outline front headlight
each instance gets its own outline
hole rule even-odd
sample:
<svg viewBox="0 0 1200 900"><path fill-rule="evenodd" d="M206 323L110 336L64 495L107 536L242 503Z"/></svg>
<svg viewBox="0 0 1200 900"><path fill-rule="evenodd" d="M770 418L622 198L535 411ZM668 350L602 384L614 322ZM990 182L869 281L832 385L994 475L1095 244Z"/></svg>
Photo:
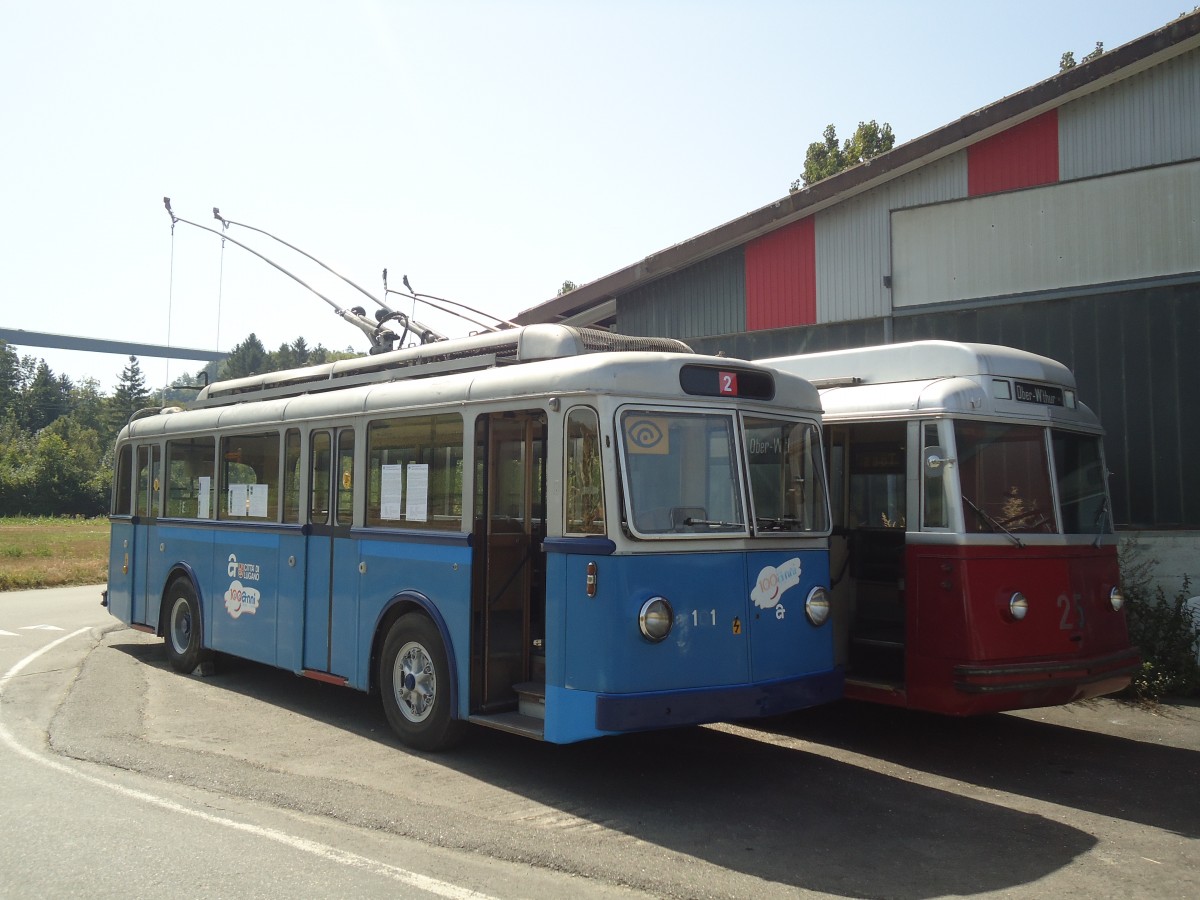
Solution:
<svg viewBox="0 0 1200 900"><path fill-rule="evenodd" d="M638 622L640 631L645 638L653 642L660 642L667 637L670 632L673 621L673 611L669 601L659 595L651 598L644 603L639 613Z"/></svg>
<svg viewBox="0 0 1200 900"><path fill-rule="evenodd" d="M1028 611L1028 599L1019 591L1013 593L1009 599L1008 610L1011 617L1017 621L1024 619Z"/></svg>
<svg viewBox="0 0 1200 900"><path fill-rule="evenodd" d="M1118 586L1111 589L1109 597L1110 603L1114 611L1120 611L1123 607L1125 600L1122 592Z"/></svg>
<svg viewBox="0 0 1200 900"><path fill-rule="evenodd" d="M814 626L820 626L828 619L830 611L830 605L828 593L824 587L816 586L810 592L805 603L806 616Z"/></svg>

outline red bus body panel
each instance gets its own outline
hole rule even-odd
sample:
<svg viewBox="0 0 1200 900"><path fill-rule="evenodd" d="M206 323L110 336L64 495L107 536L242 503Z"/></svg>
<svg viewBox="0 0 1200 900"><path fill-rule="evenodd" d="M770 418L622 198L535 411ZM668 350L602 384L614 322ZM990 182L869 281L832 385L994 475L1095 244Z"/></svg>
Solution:
<svg viewBox="0 0 1200 900"><path fill-rule="evenodd" d="M846 696L945 714L968 715L1061 704L1114 692L1126 687L1140 662L1138 649L1130 648L1124 611L1113 611L1109 596L1120 581L1115 547L1082 545L1054 546L945 545L906 544L906 616L905 684L903 689L847 682ZM1028 599L1028 614L1018 622L1008 613L1009 598L1018 590Z"/></svg>

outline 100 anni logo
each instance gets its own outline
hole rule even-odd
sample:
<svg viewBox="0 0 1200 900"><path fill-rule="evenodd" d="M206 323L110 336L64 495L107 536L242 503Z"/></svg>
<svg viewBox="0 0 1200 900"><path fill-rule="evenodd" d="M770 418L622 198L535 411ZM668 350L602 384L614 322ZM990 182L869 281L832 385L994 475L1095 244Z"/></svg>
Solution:
<svg viewBox="0 0 1200 900"><path fill-rule="evenodd" d="M227 574L232 580L228 590L224 593L224 606L232 618L236 619L245 614L256 615L261 599L261 594L257 589L245 586L242 581L259 581L261 577L260 565L238 562L235 554L229 554Z"/></svg>

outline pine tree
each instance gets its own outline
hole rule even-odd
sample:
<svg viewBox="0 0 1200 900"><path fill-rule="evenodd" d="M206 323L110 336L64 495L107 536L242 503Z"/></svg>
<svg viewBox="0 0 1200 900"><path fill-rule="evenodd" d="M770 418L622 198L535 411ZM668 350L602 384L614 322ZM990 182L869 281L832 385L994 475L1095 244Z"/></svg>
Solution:
<svg viewBox="0 0 1200 900"><path fill-rule="evenodd" d="M241 378L269 371L269 359L265 347L255 334L251 333L245 340L234 347L221 366L220 375L221 380Z"/></svg>
<svg viewBox="0 0 1200 900"><path fill-rule="evenodd" d="M130 356L128 365L122 372L113 394L107 401L107 423L114 431L118 431L128 420L133 413L147 406L151 398L143 374L136 356Z"/></svg>
<svg viewBox="0 0 1200 900"><path fill-rule="evenodd" d="M4 341L0 341L0 417L12 412L20 390L20 358L14 349Z"/></svg>
<svg viewBox="0 0 1200 900"><path fill-rule="evenodd" d="M69 378L64 386L63 380L55 375L44 360L40 360L37 366L32 380L22 393L17 405L18 421L21 427L31 432L39 431L67 412L70 392Z"/></svg>

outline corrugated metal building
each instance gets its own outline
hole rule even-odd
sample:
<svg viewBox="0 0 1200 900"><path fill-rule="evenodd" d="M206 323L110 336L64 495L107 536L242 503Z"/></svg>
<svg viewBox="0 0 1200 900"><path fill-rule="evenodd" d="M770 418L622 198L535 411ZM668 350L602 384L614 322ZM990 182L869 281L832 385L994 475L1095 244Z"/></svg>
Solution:
<svg viewBox="0 0 1200 900"><path fill-rule="evenodd" d="M1007 344L1059 359L1075 371L1081 398L1096 410L1107 429L1114 513L1120 528L1143 532L1169 581L1185 571L1200 576L1200 207L1200 13L1192 12L1158 30L848 170L520 314L516 321L607 325L622 333L682 338L701 351L753 358L932 337Z"/></svg>

